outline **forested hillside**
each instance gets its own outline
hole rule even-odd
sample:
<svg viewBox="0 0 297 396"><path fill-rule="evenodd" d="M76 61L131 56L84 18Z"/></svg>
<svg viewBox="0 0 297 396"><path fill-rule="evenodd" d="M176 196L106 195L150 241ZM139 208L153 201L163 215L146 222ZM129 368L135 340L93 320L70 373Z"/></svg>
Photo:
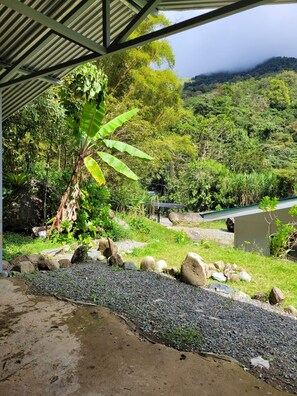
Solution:
<svg viewBox="0 0 297 396"><path fill-rule="evenodd" d="M279 196L286 196L294 194L296 188L297 142L297 73L293 71L285 71L262 77L245 79L241 81L225 84L217 84L216 88L204 94L198 93L194 96L185 99L185 106L194 113L195 133L193 137L196 143L200 167L202 162L216 161L215 172L218 173L213 188L218 189L217 194L225 190L223 199L214 198L212 205L244 204L256 201L264 194ZM246 191L241 190L242 183L246 184ZM238 197L236 203L231 197ZM223 176L224 172L228 173L227 178ZM206 172L205 179L210 180Z"/></svg>
<svg viewBox="0 0 297 396"><path fill-rule="evenodd" d="M4 161L4 226L13 224L18 208L31 207L31 212L26 216L42 223L53 217L79 154L80 141L76 122L80 115L83 103L95 98L99 102L106 97L106 121L136 107L140 109L137 114L109 137L130 144L144 151L155 159L149 163L121 152L116 155L140 176L139 181L133 181L119 174L99 161L107 182L105 187L99 187L82 166L77 179L76 190L79 207L76 228L91 232L101 223L89 221L99 212L106 216L109 201L114 209L139 210L149 199L148 191L155 190L160 200L182 203L190 210L200 211L222 207L229 207L257 202L265 195L284 197L296 194L297 158L297 71L281 69L296 69L296 59L277 58L254 69L255 77L245 75L223 84L211 81L204 93L200 89L182 98L183 85L172 70L174 58L171 48L166 41L159 41L107 58L96 64L82 66L66 77L61 85L54 87L5 122L3 131ZM150 32L158 26L167 26L167 20L161 16L144 21L136 34ZM106 153L115 154L115 149L106 147Z"/></svg>
<svg viewBox="0 0 297 396"><path fill-rule="evenodd" d="M270 75L284 71L288 71L291 70L297 72L297 59L292 57L274 57L258 65L253 68L238 72L229 72L227 71L215 73L198 75L192 78L191 81L185 83L184 88L185 96L195 95L195 92L206 92L212 90L217 83L235 82L239 80L247 79L253 77L258 77L260 78L266 75Z"/></svg>

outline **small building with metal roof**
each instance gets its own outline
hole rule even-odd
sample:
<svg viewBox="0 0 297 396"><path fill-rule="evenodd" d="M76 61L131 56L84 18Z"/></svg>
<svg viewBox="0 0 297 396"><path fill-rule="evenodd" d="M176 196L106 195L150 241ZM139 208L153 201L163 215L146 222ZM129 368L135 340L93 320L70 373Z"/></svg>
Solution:
<svg viewBox="0 0 297 396"><path fill-rule="evenodd" d="M269 214L260 209L258 204L255 204L247 206L209 212L201 215L206 222L230 218L234 218L234 248L240 248L246 251L257 251L262 253L265 255L270 255L270 246L269 233L271 234L276 232L275 222L272 221L269 232ZM273 211L273 217L280 219L284 223L288 223L292 221L292 217L288 213L290 208L295 205L297 205L297 196L283 199L279 199L275 211Z"/></svg>

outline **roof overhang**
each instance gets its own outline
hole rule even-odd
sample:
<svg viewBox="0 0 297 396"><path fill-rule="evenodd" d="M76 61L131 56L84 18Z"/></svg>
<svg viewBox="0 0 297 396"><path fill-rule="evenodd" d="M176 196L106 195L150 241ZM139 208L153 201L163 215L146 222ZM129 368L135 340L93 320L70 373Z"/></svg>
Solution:
<svg viewBox="0 0 297 396"><path fill-rule="evenodd" d="M263 210L259 209L259 204L254 204L249 206L227 209L218 211L214 211L206 213L200 214L206 222L219 220L223 219L240 217L254 214L263 213ZM279 199L275 210L278 210L290 208L295 205L297 205L297 197L290 197L292 198Z"/></svg>
<svg viewBox="0 0 297 396"><path fill-rule="evenodd" d="M35 98L52 85L59 82L61 78L78 65L105 57L170 35L220 19L263 4L271 3L271 1L255 0L243 0L236 2L232 2L224 0L194 0L190 1L180 0L171 1L167 0L19 0L0 0L0 88L3 98L3 119L8 117L31 100ZM128 39L131 34L148 15L154 15L160 10L168 11L173 10L193 10L214 9L201 15L134 39Z"/></svg>

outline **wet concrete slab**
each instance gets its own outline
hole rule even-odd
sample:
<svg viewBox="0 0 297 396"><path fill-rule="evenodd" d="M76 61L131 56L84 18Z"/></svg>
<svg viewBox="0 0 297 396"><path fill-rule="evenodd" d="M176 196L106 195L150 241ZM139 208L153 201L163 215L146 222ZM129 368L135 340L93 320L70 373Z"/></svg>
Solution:
<svg viewBox="0 0 297 396"><path fill-rule="evenodd" d="M189 396L206 395L223 396L288 395L255 378L236 364L219 358L205 358L193 353L178 351L160 344L153 344L141 338L136 329L108 310L97 306L83 306L58 300L52 297L44 297L27 295L25 282L15 279L1 279L0 287L0 395L11 396L45 396L58 395L95 396L127 395L134 396L143 395L172 396L185 395Z"/></svg>

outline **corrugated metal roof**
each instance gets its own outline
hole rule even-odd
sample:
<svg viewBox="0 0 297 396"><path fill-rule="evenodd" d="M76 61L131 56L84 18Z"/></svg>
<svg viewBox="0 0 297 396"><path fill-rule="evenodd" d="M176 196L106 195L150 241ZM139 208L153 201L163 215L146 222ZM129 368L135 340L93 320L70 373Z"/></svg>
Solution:
<svg viewBox="0 0 297 396"><path fill-rule="evenodd" d="M213 221L230 218L234 218L238 217L247 216L252 214L263 213L263 211L259 208L259 204L253 204L246 206L242 207L238 207L216 211L201 213L201 217L202 216L206 222ZM297 196L281 199L279 199L277 205L276 210L290 208L295 205L297 205Z"/></svg>
<svg viewBox="0 0 297 396"><path fill-rule="evenodd" d="M233 3L235 2L223 0L211 0L185 1L163 0L158 7L159 10L172 11L193 10L219 8ZM277 1L269 1L265 4L271 3L276 4L283 3L290 3L296 1L284 0Z"/></svg>
<svg viewBox="0 0 297 396"><path fill-rule="evenodd" d="M216 0L183 1L153 0L148 1L144 0L0 0L0 87L3 98L3 119L8 117L31 100L35 98L79 64L134 47L158 38L167 36L175 32L184 30L255 6L267 2L259 0L242 0L236 3L228 1ZM136 39L127 41L129 35L146 16L159 10L184 10L220 7L218 11L210 12L201 17L197 17L187 22L183 22Z"/></svg>
<svg viewBox="0 0 297 396"><path fill-rule="evenodd" d="M4 82L28 75L33 71L37 71L87 55L92 55L93 51L88 49L61 36L49 28L5 6L0 4L0 81ZM73 1L57 0L52 1L36 0L26 0L22 3L66 26L76 32L103 46L102 15L102 8L101 1L85 1L77 0ZM3 89L3 120L7 117L44 91L54 82L69 72L74 67L69 67L51 74L47 77L25 81L19 84L9 86ZM136 13L120 1L111 1L111 38L115 38L122 29L122 23L126 26Z"/></svg>

